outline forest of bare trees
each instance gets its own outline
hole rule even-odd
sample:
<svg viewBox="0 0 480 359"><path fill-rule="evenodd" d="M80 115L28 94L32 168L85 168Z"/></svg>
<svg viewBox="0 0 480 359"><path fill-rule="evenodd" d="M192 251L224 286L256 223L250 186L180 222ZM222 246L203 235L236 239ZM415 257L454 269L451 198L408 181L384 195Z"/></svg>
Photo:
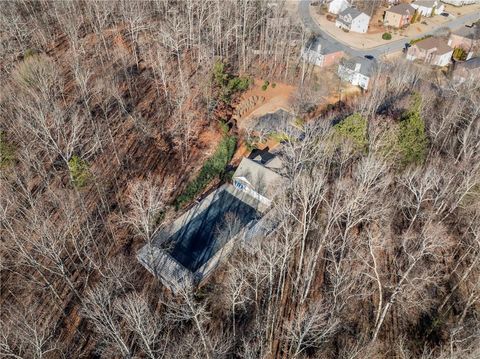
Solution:
<svg viewBox="0 0 480 359"><path fill-rule="evenodd" d="M296 116L307 119L302 101L315 102L307 81L300 81L307 70L299 57L299 48L308 36L287 10L287 1L238 0L75 1L16 1L0 4L0 271L0 356L8 358L253 358L479 358L480 346L480 86L474 82L449 87L430 82L432 77L414 65L397 62L381 64L374 88L346 105L304 122L301 140L286 141L281 148L289 185L275 201L269 214L277 225L269 236L256 239L260 249L253 254L238 247L203 287L173 295L135 260L136 251L152 238L155 229L179 215L171 205L221 140L220 120L237 131L230 119L235 103L221 98L211 72L216 62L223 61L229 73L272 78L298 86Z"/></svg>

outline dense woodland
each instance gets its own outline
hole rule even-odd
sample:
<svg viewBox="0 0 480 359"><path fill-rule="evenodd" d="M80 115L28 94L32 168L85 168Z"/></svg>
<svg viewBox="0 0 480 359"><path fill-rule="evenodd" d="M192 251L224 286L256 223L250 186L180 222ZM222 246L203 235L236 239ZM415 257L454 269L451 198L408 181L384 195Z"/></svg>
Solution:
<svg viewBox="0 0 480 359"><path fill-rule="evenodd" d="M0 230L1 241L0 356L10 358L480 358L480 84L470 83L453 86L417 66L400 62L382 63L373 88L350 102L316 112L318 87L323 83L299 57L300 45L309 37L282 1L241 0L126 1L14 1L2 3L0 10ZM303 127L301 141L287 135L282 154L290 184L275 201L270 215L278 224L269 237L256 239L260 249L254 255L237 249L203 287L173 296L134 258L137 250L151 238L156 228L179 215L174 202L222 145L222 136L241 137L231 116L247 76L275 79L298 86L294 107Z"/></svg>

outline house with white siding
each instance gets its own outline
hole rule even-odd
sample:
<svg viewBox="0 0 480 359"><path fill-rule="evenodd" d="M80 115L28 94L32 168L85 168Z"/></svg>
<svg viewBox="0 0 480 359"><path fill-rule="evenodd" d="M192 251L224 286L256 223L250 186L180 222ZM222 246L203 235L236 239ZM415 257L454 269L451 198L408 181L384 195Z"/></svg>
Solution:
<svg viewBox="0 0 480 359"><path fill-rule="evenodd" d="M459 6L475 4L480 3L480 0L442 0L443 3L450 4L455 6Z"/></svg>
<svg viewBox="0 0 480 359"><path fill-rule="evenodd" d="M362 12L355 8L348 8L341 12L338 16L336 20L335 25L340 28L353 32L362 33L366 33L368 30L370 20L370 16Z"/></svg>
<svg viewBox="0 0 480 359"><path fill-rule="evenodd" d="M343 80L360 87L366 90L368 89L372 78L375 72L377 65L375 59L369 59L362 57L355 57L348 60L344 59L343 58L338 67L337 72L338 76Z"/></svg>
<svg viewBox="0 0 480 359"><path fill-rule="evenodd" d="M271 202L278 187L283 182L284 178L274 170L283 167L279 158L275 156L273 157L264 163L263 164L261 158L255 159L243 158L234 174L232 181L235 188L251 196L266 206L270 206Z"/></svg>
<svg viewBox="0 0 480 359"><path fill-rule="evenodd" d="M329 42L320 37L316 37L307 41L306 45L302 48L301 55L303 59L310 63L320 67L327 67L332 65L337 62L343 57L344 53L339 46L333 45Z"/></svg>
<svg viewBox="0 0 480 359"><path fill-rule="evenodd" d="M433 15L439 14L444 11L445 6L438 0L418 0L411 3L412 7L419 13L423 16L428 17L435 16Z"/></svg>

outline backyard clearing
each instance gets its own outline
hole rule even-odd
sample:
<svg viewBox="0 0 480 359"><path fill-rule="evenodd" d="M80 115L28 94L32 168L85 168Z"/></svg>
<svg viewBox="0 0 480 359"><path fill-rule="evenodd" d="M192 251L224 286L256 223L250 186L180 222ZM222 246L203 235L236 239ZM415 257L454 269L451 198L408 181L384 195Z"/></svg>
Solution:
<svg viewBox="0 0 480 359"><path fill-rule="evenodd" d="M241 129L243 120L246 119L252 115L257 116L276 111L280 108L287 110L291 109L290 99L297 87L281 83L276 83L272 81L265 90L261 87L265 85L265 80L259 79L255 79L250 89L243 94L239 102L236 106L236 111L234 116L237 120L237 124Z"/></svg>

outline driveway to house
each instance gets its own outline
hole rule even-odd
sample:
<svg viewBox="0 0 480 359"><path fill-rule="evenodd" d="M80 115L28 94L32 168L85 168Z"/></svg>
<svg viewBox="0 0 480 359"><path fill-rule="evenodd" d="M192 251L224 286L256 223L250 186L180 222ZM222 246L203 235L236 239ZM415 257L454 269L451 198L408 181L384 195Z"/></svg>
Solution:
<svg viewBox="0 0 480 359"><path fill-rule="evenodd" d="M298 12L305 27L318 36L322 38L330 44L332 48L340 50L349 55L362 57L366 55L370 55L378 58L382 56L402 50L409 41L415 39L428 35L434 35L441 29L455 30L467 24L470 24L478 20L480 17L479 13L472 13L458 17L451 21L435 28L430 31L419 34L415 36L394 41L368 49L364 48L355 48L340 41L321 28L317 22L313 18L310 12L310 6L311 0L300 0L298 6Z"/></svg>

